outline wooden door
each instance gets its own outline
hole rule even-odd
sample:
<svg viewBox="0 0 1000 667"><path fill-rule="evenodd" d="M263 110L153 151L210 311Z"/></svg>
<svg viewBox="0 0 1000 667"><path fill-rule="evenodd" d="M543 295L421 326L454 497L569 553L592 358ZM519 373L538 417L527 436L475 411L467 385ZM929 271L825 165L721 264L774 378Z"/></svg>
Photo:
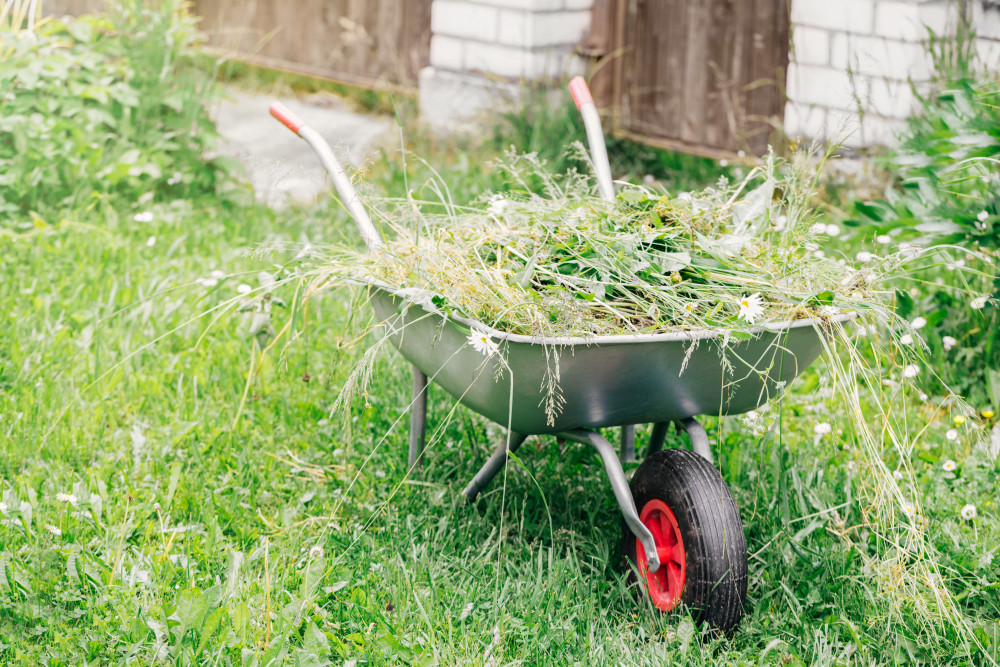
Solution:
<svg viewBox="0 0 1000 667"><path fill-rule="evenodd" d="M788 0L617 0L615 52L619 54L614 72L615 126L617 133L673 149L716 157L728 156L740 150L761 155L775 136L783 118L785 102L784 85L789 53L789 21Z"/></svg>
<svg viewBox="0 0 1000 667"><path fill-rule="evenodd" d="M236 57L261 64L368 86L384 81L415 87L419 70L429 62L431 0L299 0L293 3L274 0L195 0L194 12L203 18L198 27L208 36L210 46L236 53Z"/></svg>

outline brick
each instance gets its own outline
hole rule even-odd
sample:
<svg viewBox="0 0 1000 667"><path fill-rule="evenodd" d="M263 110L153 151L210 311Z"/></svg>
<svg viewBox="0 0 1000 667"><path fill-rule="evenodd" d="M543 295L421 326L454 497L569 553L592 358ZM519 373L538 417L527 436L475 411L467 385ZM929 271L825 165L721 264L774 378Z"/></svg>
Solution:
<svg viewBox="0 0 1000 667"><path fill-rule="evenodd" d="M509 10L501 10L499 16L498 41L502 44L513 46L531 46L531 34L529 22L529 14L523 11Z"/></svg>
<svg viewBox="0 0 1000 667"><path fill-rule="evenodd" d="M841 69L848 69L860 75L903 80L910 78L921 81L929 79L932 68L931 58L922 45L875 37L854 36L843 33L832 35L830 67Z"/></svg>
<svg viewBox="0 0 1000 667"><path fill-rule="evenodd" d="M499 10L493 7L475 4L458 0L435 0L431 6L431 29L433 34L437 34L489 42L496 40Z"/></svg>
<svg viewBox="0 0 1000 667"><path fill-rule="evenodd" d="M1000 41L983 39L977 39L976 48L979 66L989 72L993 72L1000 71Z"/></svg>
<svg viewBox="0 0 1000 667"><path fill-rule="evenodd" d="M801 25L833 30L845 31L857 34L868 34L872 32L874 24L874 3L870 0L792 0L791 20L793 25Z"/></svg>
<svg viewBox="0 0 1000 667"><path fill-rule="evenodd" d="M526 77L531 78L534 73L534 64L531 53L522 49L496 44L490 44L475 42L470 42L465 45L464 63L467 70L484 72L512 78Z"/></svg>
<svg viewBox="0 0 1000 667"><path fill-rule="evenodd" d="M883 146L892 146L898 144L898 136L905 127L905 121L900 119L894 119L868 114L861 119L857 138L859 145L864 147Z"/></svg>
<svg viewBox="0 0 1000 667"><path fill-rule="evenodd" d="M984 8L980 2L975 2L973 9L973 24L976 30L978 37L982 38L1000 40L1000 8L992 7L989 9Z"/></svg>
<svg viewBox="0 0 1000 667"><path fill-rule="evenodd" d="M926 39L927 33L923 24L919 6L913 2L898 0L881 0L875 7L874 32L877 36L904 41L917 42Z"/></svg>
<svg viewBox="0 0 1000 667"><path fill-rule="evenodd" d="M569 10L585 10L589 11L594 5L594 0L565 0L565 7Z"/></svg>
<svg viewBox="0 0 1000 667"><path fill-rule="evenodd" d="M432 66L453 71L460 71L464 69L464 44L462 40L444 35L433 35L430 44L429 62Z"/></svg>
<svg viewBox="0 0 1000 667"><path fill-rule="evenodd" d="M793 30L793 50L792 57L795 62L806 65L828 65L830 58L830 37L829 32L815 28L803 26L795 26Z"/></svg>
<svg viewBox="0 0 1000 667"><path fill-rule="evenodd" d="M502 10L500 16L499 43L531 49L541 47L568 45L575 46L584 37L590 24L590 11L531 13Z"/></svg>
<svg viewBox="0 0 1000 667"><path fill-rule="evenodd" d="M530 11L552 11L564 8L564 0L473 0L477 3L496 7ZM434 0L435 3L441 0Z"/></svg>
<svg viewBox="0 0 1000 667"><path fill-rule="evenodd" d="M793 139L805 139L809 140L823 136L825 129L825 109L817 106L793 102L788 102L785 107L784 122L784 131L787 136Z"/></svg>
<svg viewBox="0 0 1000 667"><path fill-rule="evenodd" d="M787 94L789 101L801 104L810 104L835 109L857 109L858 100L863 100L868 94L868 80L852 79L846 71L825 67L798 65L789 65L787 81Z"/></svg>
<svg viewBox="0 0 1000 667"><path fill-rule="evenodd" d="M901 119L909 117L917 103L916 97L909 82L904 81L884 80L875 80L871 81L870 94L864 105L866 112L887 118Z"/></svg>

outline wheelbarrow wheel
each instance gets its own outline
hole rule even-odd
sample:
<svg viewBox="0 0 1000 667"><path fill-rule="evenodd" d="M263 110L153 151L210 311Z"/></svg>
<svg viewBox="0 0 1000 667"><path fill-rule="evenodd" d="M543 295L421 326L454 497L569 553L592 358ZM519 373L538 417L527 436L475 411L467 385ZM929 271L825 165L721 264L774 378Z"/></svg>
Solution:
<svg viewBox="0 0 1000 667"><path fill-rule="evenodd" d="M695 619L725 632L736 626L741 617L747 589L747 552L742 526L733 498L720 474L709 461L689 450L669 449L651 454L636 471L630 486L641 521L653 534L661 564L657 572L649 572L645 549L623 521L622 551L631 581L650 601L656 609L667 613L682 604L691 611Z"/></svg>

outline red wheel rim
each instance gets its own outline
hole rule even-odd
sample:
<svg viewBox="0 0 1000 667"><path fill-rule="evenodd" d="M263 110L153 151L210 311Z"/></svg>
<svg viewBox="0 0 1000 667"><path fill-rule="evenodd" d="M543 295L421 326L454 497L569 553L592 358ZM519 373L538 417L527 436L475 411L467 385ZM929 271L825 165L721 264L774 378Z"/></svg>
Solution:
<svg viewBox="0 0 1000 667"><path fill-rule="evenodd" d="M648 559L644 548L640 541L636 538L636 551L639 570L646 582L646 588L655 607L664 612L673 610L680 601L685 582L686 572L686 562L682 538L675 516L666 503L657 498L646 502L640 513L640 520L652 533L661 565L655 573L648 570Z"/></svg>

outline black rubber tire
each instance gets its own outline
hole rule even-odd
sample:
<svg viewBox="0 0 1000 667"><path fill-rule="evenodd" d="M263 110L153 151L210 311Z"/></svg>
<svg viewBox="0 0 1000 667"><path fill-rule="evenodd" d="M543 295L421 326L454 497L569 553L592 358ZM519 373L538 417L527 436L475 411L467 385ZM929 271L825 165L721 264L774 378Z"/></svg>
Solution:
<svg viewBox="0 0 1000 667"><path fill-rule="evenodd" d="M666 449L648 456L636 471L630 486L637 510L640 514L648 501L658 499L667 504L675 517L683 542L686 565L686 578L680 600L692 613L696 621L708 624L725 633L735 627L741 618L747 590L747 551L742 525L733 498L720 474L710 462L690 450ZM631 581L640 591L642 596L648 596L645 581L639 581L636 554L636 538L623 521L622 552Z"/></svg>

